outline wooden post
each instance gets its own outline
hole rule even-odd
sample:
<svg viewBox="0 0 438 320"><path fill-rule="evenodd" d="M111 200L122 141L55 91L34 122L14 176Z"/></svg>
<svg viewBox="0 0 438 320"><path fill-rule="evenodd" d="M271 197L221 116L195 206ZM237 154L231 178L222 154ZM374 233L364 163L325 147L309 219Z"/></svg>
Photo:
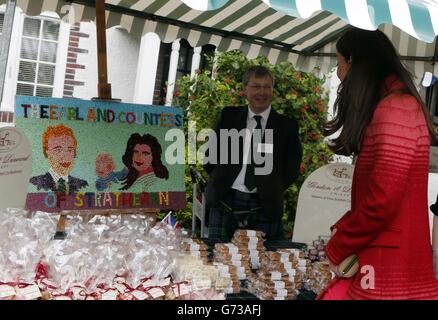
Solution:
<svg viewBox="0 0 438 320"><path fill-rule="evenodd" d="M108 82L107 77L107 60L106 37L105 7L105 0L96 0L96 18L97 40L98 69L98 98L105 100L112 100L111 86Z"/></svg>
<svg viewBox="0 0 438 320"><path fill-rule="evenodd" d="M54 238L57 239L61 240L65 238L66 234L65 229L66 216L65 214L61 214L58 221L56 232Z"/></svg>

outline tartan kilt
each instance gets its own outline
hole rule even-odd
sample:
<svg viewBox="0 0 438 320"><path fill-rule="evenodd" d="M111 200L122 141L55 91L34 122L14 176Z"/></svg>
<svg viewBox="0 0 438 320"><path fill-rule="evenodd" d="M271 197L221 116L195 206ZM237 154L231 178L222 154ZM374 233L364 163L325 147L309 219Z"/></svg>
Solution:
<svg viewBox="0 0 438 320"><path fill-rule="evenodd" d="M220 240L224 242L229 242L237 229L241 229L235 215L226 210L220 203L217 207L211 208L209 213L208 236L209 239L213 239ZM271 240L284 240L283 229L281 219L278 221L270 221L262 218L263 216L263 212L256 213L255 212L249 215L248 224L244 229L263 231L266 235L266 239ZM258 199L241 199L230 194L228 194L222 202L234 210L248 210L260 207L260 203Z"/></svg>
<svg viewBox="0 0 438 320"><path fill-rule="evenodd" d="M209 239L219 240L223 242L229 242L232 237L233 230L237 230L237 222L233 219L231 217L222 207L215 207L210 209L209 217L208 234Z"/></svg>

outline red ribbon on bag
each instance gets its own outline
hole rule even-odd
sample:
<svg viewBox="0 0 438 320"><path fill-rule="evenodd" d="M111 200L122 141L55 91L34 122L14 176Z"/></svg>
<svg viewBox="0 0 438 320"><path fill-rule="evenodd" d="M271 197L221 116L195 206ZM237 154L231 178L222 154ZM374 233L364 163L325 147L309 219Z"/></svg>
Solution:
<svg viewBox="0 0 438 320"><path fill-rule="evenodd" d="M87 291L86 293L85 289L83 289L79 291L78 294L80 296L86 298L87 296Z"/></svg>
<svg viewBox="0 0 438 320"><path fill-rule="evenodd" d="M91 300L101 300L101 296L100 294L96 292L93 292L89 294L88 293L85 299L86 301L88 297L92 297L93 299Z"/></svg>
<svg viewBox="0 0 438 320"><path fill-rule="evenodd" d="M84 300L88 300L86 299L90 297L95 298L92 300L100 300L100 294L96 292L93 292L89 294L83 289L78 293L78 294L83 297L84 297Z"/></svg>
<svg viewBox="0 0 438 320"><path fill-rule="evenodd" d="M51 292L50 294L52 298L54 298L62 296L66 296L73 300L74 298L73 293L69 290L63 294L61 293L57 293Z"/></svg>
<svg viewBox="0 0 438 320"><path fill-rule="evenodd" d="M52 285L45 282L45 281L49 279L45 278L42 278L39 283L43 285L41 289L41 286L40 289L45 290L50 289L54 290L58 290L58 287L56 287Z"/></svg>
<svg viewBox="0 0 438 320"><path fill-rule="evenodd" d="M181 293L180 290L180 286L183 284L189 284L189 282L187 281L180 281L182 282L177 282L172 285L171 288L174 289L172 288L177 287L178 293L178 300L180 300Z"/></svg>
<svg viewBox="0 0 438 320"><path fill-rule="evenodd" d="M114 291L117 293L116 295L116 299L118 295L118 291L118 290L114 288L107 287L105 288L106 287L101 287L100 289L99 287L99 292L101 296L110 291Z"/></svg>
<svg viewBox="0 0 438 320"><path fill-rule="evenodd" d="M78 295L85 298L87 297L86 289L85 288L78 285L74 285L67 290L65 294L66 295L70 297L72 297L73 300L76 300L76 298L72 289L75 288L81 289L78 291Z"/></svg>
<svg viewBox="0 0 438 320"><path fill-rule="evenodd" d="M102 284L97 285L97 288L100 289L100 293L105 293L111 290L116 290L117 292L117 289L110 287L106 286L108 285Z"/></svg>
<svg viewBox="0 0 438 320"><path fill-rule="evenodd" d="M146 287L143 287L143 290L142 291L146 292L154 288L158 288L160 289L163 287L159 286L150 286Z"/></svg>
<svg viewBox="0 0 438 320"><path fill-rule="evenodd" d="M48 278L48 267L41 262L40 261L37 265L36 270L35 280L40 280L44 278Z"/></svg>
<svg viewBox="0 0 438 320"><path fill-rule="evenodd" d="M147 287L143 287L143 290L141 290L147 294L147 295L152 297L153 298L151 294L149 292L150 290L155 288L162 289L162 287L160 286L149 286ZM164 289L163 292L164 294Z"/></svg>
<svg viewBox="0 0 438 320"><path fill-rule="evenodd" d="M6 285L14 287L19 287L17 288L21 289L34 285L36 285L36 283L30 283L32 284L20 282L0 282L0 285Z"/></svg>
<svg viewBox="0 0 438 320"><path fill-rule="evenodd" d="M152 279L152 277L147 277L142 279L139 281L142 283L144 283Z"/></svg>
<svg viewBox="0 0 438 320"><path fill-rule="evenodd" d="M32 283L34 284L23 283L18 283L17 286L18 288L22 289L36 284Z"/></svg>
<svg viewBox="0 0 438 320"><path fill-rule="evenodd" d="M120 283L122 284L126 287L124 291L124 293L130 293L135 290L134 288L129 285L125 282L122 282L124 283Z"/></svg>
<svg viewBox="0 0 438 320"><path fill-rule="evenodd" d="M138 300L137 298L130 293L126 292L127 293L121 293L117 296L117 300Z"/></svg>
<svg viewBox="0 0 438 320"><path fill-rule="evenodd" d="M18 283L16 282L0 282L0 285L5 285L14 287L18 285Z"/></svg>

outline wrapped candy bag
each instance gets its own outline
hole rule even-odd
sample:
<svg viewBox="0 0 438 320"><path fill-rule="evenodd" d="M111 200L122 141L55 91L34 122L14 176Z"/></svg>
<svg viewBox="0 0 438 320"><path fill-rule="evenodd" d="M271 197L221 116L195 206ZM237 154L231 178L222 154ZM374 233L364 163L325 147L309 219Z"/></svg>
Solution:
<svg viewBox="0 0 438 320"><path fill-rule="evenodd" d="M87 216L75 215L68 215L66 225L67 237L63 240L53 240L57 220L46 213L38 212L31 215L24 211L0 212L0 281L13 283L22 286L27 286L32 283L38 270L36 282L47 299L135 299L139 300L150 299L178 299L191 298L193 294L192 285L183 277L171 283L171 274L177 263L177 258L181 252L181 242L188 234L164 224L159 224L152 228L154 222L151 218L140 215L122 215L95 216L87 222ZM197 291L195 296L199 298L217 297L212 283L217 277L217 273L207 277L210 284L207 289L204 277L197 277ZM23 287L19 294L31 294L31 288Z"/></svg>
<svg viewBox="0 0 438 320"><path fill-rule="evenodd" d="M36 212L31 214L24 210L9 208L0 211L0 283L4 291L8 291L11 295L13 287L16 293L14 299L34 299L41 296L40 290L34 282L37 272L37 267L40 261L43 251L55 233L57 216L50 215L43 212ZM1 298L7 297L9 293L3 293Z"/></svg>
<svg viewBox="0 0 438 320"><path fill-rule="evenodd" d="M117 275L128 274L131 270L132 278L136 284L140 283L140 279L154 273L147 271L146 261L152 265L159 264L166 265L165 259L161 253L151 255L149 249L150 243L146 241L146 235L151 227L152 220L141 216L123 217L119 215L112 215L108 216L95 216L87 222L80 216L69 217L67 224L67 239L51 243L45 251L45 262L48 266L50 276L61 290L67 290L72 287L77 288L73 291L80 291L83 299L94 298L98 299L101 292L109 292ZM154 251L161 251L154 247ZM97 291L100 294L94 295Z"/></svg>
<svg viewBox="0 0 438 320"><path fill-rule="evenodd" d="M157 225L149 231L147 235L143 238L137 237L130 247L131 258L128 262L129 268L128 277L128 281L135 288L145 281L143 279L153 278L156 280L162 280L168 277L173 269L175 264L175 259L178 255L180 248L180 244L181 232L166 225Z"/></svg>
<svg viewBox="0 0 438 320"><path fill-rule="evenodd" d="M67 238L65 240L53 241L44 252L44 261L48 268L50 277L63 292L74 286L80 287L87 292L95 290L100 283L111 283L116 269L113 267L115 255L111 246L111 238L104 233L111 227L107 220L96 222L96 219L87 223L84 222L82 216L73 216L68 218Z"/></svg>
<svg viewBox="0 0 438 320"><path fill-rule="evenodd" d="M0 211L0 233L2 258L0 260L0 282L33 283L36 273L36 269L42 255L43 250L47 245L55 233L56 229L56 217L42 212L37 212L30 216L27 211L19 209L8 209Z"/></svg>

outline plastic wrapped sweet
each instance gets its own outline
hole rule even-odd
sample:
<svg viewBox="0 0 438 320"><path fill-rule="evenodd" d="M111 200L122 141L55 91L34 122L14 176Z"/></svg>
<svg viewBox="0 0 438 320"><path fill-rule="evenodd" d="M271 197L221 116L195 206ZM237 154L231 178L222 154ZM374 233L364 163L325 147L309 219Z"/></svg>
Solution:
<svg viewBox="0 0 438 320"><path fill-rule="evenodd" d="M188 234L180 229L175 229L170 226L166 224L159 223L149 231L148 235L148 239L154 243L159 244L164 247L165 247L170 251L181 251L181 244L183 240L188 238Z"/></svg>
<svg viewBox="0 0 438 320"><path fill-rule="evenodd" d="M124 269L125 256L121 252L125 252L125 246L132 236L132 232L129 228L122 225L120 216L107 216L109 217L96 216L91 220L85 223L82 216L73 216L68 218L67 225L67 238L64 240L51 242L44 252L44 262L48 267L50 277L58 286L61 290L65 291L77 283L82 284L88 292L95 290L99 286L110 286L117 272Z"/></svg>
<svg viewBox="0 0 438 320"><path fill-rule="evenodd" d="M145 245L140 248L138 252L133 255L132 259L128 262L129 266L129 273L127 279L133 288L135 288L142 284L143 279L148 278L163 279L169 275L175 262L173 256L165 248L158 246L149 246Z"/></svg>
<svg viewBox="0 0 438 320"><path fill-rule="evenodd" d="M57 218L38 212L29 217L25 211L0 212L0 235L1 239L0 252L0 281L17 283L22 286L27 282L31 283L35 280L34 286L22 287L27 289L19 294L32 294L30 289L41 290L42 299L113 300L180 299L217 299L225 297L217 289L214 283L219 277L218 272L214 267L202 265L205 269L192 277L193 283L189 283L184 276L173 283L170 282L170 275L177 263L176 259L181 252L181 241L189 236L180 230L176 230L164 224L159 224L152 228L154 220L140 215L123 215L94 216L88 221L85 215L68 215L66 223L67 237L63 240L53 240L56 228ZM229 286L222 280L218 287Z"/></svg>
<svg viewBox="0 0 438 320"><path fill-rule="evenodd" d="M313 262L317 262L317 261L321 262L326 260L325 247L328 242L330 238L331 237L325 236L319 236L318 239L313 241L312 243L313 245L308 248L308 258Z"/></svg>
<svg viewBox="0 0 438 320"><path fill-rule="evenodd" d="M334 274L330 270L329 264L326 260L322 262L316 262L312 264L312 269L306 274L304 284L305 282L305 288L314 292L317 294L321 293L329 284L334 277Z"/></svg>
<svg viewBox="0 0 438 320"><path fill-rule="evenodd" d="M325 247L328 242L330 238L329 236L319 236L318 239L313 241L311 246L308 249L308 257L312 263L310 267L307 263L306 268L302 267L303 282L305 289L310 290L318 294L325 289L330 282L334 275L330 270L327 258L325 252Z"/></svg>
<svg viewBox="0 0 438 320"><path fill-rule="evenodd" d="M24 283L28 284L33 283L36 275L37 266L42 255L43 250L47 245L55 233L56 229L56 217L42 212L36 212L31 215L26 210L9 208L0 211L0 282Z"/></svg>
<svg viewBox="0 0 438 320"><path fill-rule="evenodd" d="M67 224L67 239L51 243L45 251L44 261L48 267L50 276L61 290L66 290L76 284L82 284L86 293L86 298L93 298L90 294L99 290L109 293L115 278L122 276L123 287L120 291L124 299L135 298L124 294L134 290L142 285L145 280L150 278L161 279L168 277L175 263L174 257L178 254L180 237L179 231L165 226L159 226L151 228L153 220L142 216L123 216L111 215L109 216L95 216L89 222L84 222L82 217L78 216L70 217Z"/></svg>
<svg viewBox="0 0 438 320"><path fill-rule="evenodd" d="M84 283L88 280L89 276L83 276L85 269L86 271L87 266L86 262L89 255L88 249L79 247L79 245L70 239L60 241L53 241L44 251L43 263L47 266L49 279L50 278L61 291L65 291L77 282ZM92 270L87 271L88 274L92 275ZM82 280L80 275L84 278Z"/></svg>
<svg viewBox="0 0 438 320"><path fill-rule="evenodd" d="M127 262L128 268L128 273L127 280L134 288L141 284L144 279L151 278L158 280L166 279L169 276L175 265L175 261L181 249L180 244L183 236L179 230L163 224L158 224L153 228L142 238L136 238L129 247L131 253L130 258Z"/></svg>
<svg viewBox="0 0 438 320"><path fill-rule="evenodd" d="M68 222L71 223L71 229L68 230L68 237L64 240L52 241L44 251L43 263L47 266L48 275L54 282L61 291L66 291L76 283L86 284L94 275L97 267L98 261L96 261L92 264L90 263L93 259L92 249L97 240L93 239L97 236L87 224L83 223L83 218L78 216L76 217L68 217Z"/></svg>
<svg viewBox="0 0 438 320"><path fill-rule="evenodd" d="M310 261L302 259L303 255L302 251L295 249L281 249L277 251L267 251L262 254L260 267L256 275L249 277L248 286L249 291L261 299L266 300L294 300L302 286L302 275L300 271L300 265L305 266L310 265Z"/></svg>
<svg viewBox="0 0 438 320"><path fill-rule="evenodd" d="M181 245L182 249L185 253L190 255L201 259L204 264L209 264L209 259L208 246L202 240L198 239L187 238L182 241Z"/></svg>
<svg viewBox="0 0 438 320"><path fill-rule="evenodd" d="M261 277L259 273L257 276L253 276L248 279L248 291L255 295L263 300L294 300L298 292L298 288L293 282L286 280L272 280L269 278Z"/></svg>
<svg viewBox="0 0 438 320"><path fill-rule="evenodd" d="M215 244L213 261L235 267L237 270L237 276L239 280L245 280L252 274L251 269L257 269L260 267L261 257L265 251L264 242L263 238L264 234L260 231L241 229L236 230L230 243L224 243L226 244L219 243ZM233 289L233 293L237 290Z"/></svg>

